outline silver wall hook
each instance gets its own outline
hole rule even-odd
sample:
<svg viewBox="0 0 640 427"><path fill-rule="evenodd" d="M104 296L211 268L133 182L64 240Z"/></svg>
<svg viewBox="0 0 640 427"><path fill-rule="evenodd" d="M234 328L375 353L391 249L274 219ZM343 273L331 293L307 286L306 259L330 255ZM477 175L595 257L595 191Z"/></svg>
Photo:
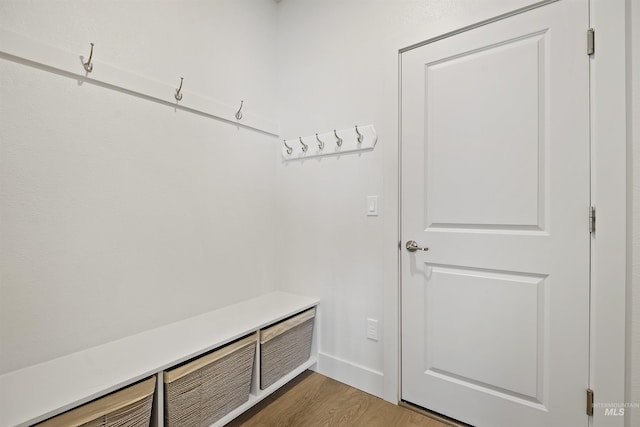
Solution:
<svg viewBox="0 0 640 427"><path fill-rule="evenodd" d="M93 50L94 46L94 43L90 43L91 47L90 54L88 61L85 63L83 63L84 68L88 73L92 72L93 68L92 59Z"/></svg>
<svg viewBox="0 0 640 427"><path fill-rule="evenodd" d="M287 140L283 140L284 146L285 144L286 150L288 155L292 154L293 150L293 148L288 145L286 141Z"/></svg>
<svg viewBox="0 0 640 427"><path fill-rule="evenodd" d="M315 134L319 149L322 150L324 147L324 142L319 138L317 133Z"/></svg>
<svg viewBox="0 0 640 427"><path fill-rule="evenodd" d="M343 140L337 134L336 130L334 128L334 134L336 138L336 143L338 147L341 147Z"/></svg>
<svg viewBox="0 0 640 427"><path fill-rule="evenodd" d="M243 100L241 100L241 104L239 109L236 113L235 116L237 120L241 120L243 116L241 111L243 107Z"/></svg>
<svg viewBox="0 0 640 427"><path fill-rule="evenodd" d="M179 87L176 91L174 96L177 101L181 101L183 97L183 95L181 92L182 87L183 83L183 77L181 77L181 79Z"/></svg>
<svg viewBox="0 0 640 427"><path fill-rule="evenodd" d="M301 137L299 137L300 144L302 145L302 151L306 153L308 149L308 145L303 142Z"/></svg>
<svg viewBox="0 0 640 427"><path fill-rule="evenodd" d="M356 124L355 129L356 134L357 132L357 139L358 143L362 143L363 141L364 136L358 131L358 127Z"/></svg>

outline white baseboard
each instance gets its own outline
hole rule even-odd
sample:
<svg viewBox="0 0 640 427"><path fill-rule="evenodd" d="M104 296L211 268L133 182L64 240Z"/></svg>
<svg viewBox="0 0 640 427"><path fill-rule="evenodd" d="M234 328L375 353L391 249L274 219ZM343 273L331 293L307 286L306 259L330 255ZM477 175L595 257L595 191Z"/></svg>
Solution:
<svg viewBox="0 0 640 427"><path fill-rule="evenodd" d="M341 359L324 353L318 353L318 362L316 366L315 371L321 374L381 398L383 398L384 384L384 377L383 373Z"/></svg>

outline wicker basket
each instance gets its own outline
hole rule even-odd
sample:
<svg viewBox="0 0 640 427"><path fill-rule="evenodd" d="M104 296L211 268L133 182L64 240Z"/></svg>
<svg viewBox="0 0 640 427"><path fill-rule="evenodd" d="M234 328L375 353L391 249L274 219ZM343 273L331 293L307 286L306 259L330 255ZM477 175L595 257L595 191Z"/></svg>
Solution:
<svg viewBox="0 0 640 427"><path fill-rule="evenodd" d="M261 330L260 335L261 348L260 357L260 388L265 389L308 360L310 356L315 311L315 307L265 329Z"/></svg>
<svg viewBox="0 0 640 427"><path fill-rule="evenodd" d="M151 419L151 412L156 382L157 378L153 377L142 382L113 393L38 424L37 427L67 427L71 426L94 427L114 427L118 426L137 427L149 427Z"/></svg>
<svg viewBox="0 0 640 427"><path fill-rule="evenodd" d="M209 426L249 400L250 391L257 340L257 333L249 336L199 358L189 363L164 373L165 403L165 426L172 427Z"/></svg>

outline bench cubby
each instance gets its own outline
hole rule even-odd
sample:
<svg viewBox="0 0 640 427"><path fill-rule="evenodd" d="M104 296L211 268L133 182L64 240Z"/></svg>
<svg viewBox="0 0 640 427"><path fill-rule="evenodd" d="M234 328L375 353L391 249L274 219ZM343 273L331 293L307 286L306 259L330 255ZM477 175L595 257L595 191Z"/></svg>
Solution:
<svg viewBox="0 0 640 427"><path fill-rule="evenodd" d="M138 426L150 426L153 399L156 386L156 377L151 378L137 384L132 385L74 409L37 424L36 427L67 427L72 426L95 427Z"/></svg>
<svg viewBox="0 0 640 427"><path fill-rule="evenodd" d="M261 389L265 389L272 385L309 359L311 351L312 338L315 315L315 308L311 308L286 320L277 323L260 331L260 381Z"/></svg>
<svg viewBox="0 0 640 427"><path fill-rule="evenodd" d="M165 409L164 411L165 427L195 427L213 424L249 400L256 352L257 332L249 336L234 342L183 365L164 372Z"/></svg>

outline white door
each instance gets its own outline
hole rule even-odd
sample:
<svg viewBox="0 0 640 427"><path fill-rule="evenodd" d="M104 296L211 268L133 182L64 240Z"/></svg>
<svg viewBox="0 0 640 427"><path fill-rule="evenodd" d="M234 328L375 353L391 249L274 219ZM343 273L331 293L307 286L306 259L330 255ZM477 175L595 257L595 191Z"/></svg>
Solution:
<svg viewBox="0 0 640 427"><path fill-rule="evenodd" d="M402 54L402 178L402 399L478 427L562 427L587 426L586 391L588 385L589 251L588 208L590 204L588 62L586 43L588 12L586 0L562 0L430 43ZM429 251L404 249L410 239Z"/></svg>

